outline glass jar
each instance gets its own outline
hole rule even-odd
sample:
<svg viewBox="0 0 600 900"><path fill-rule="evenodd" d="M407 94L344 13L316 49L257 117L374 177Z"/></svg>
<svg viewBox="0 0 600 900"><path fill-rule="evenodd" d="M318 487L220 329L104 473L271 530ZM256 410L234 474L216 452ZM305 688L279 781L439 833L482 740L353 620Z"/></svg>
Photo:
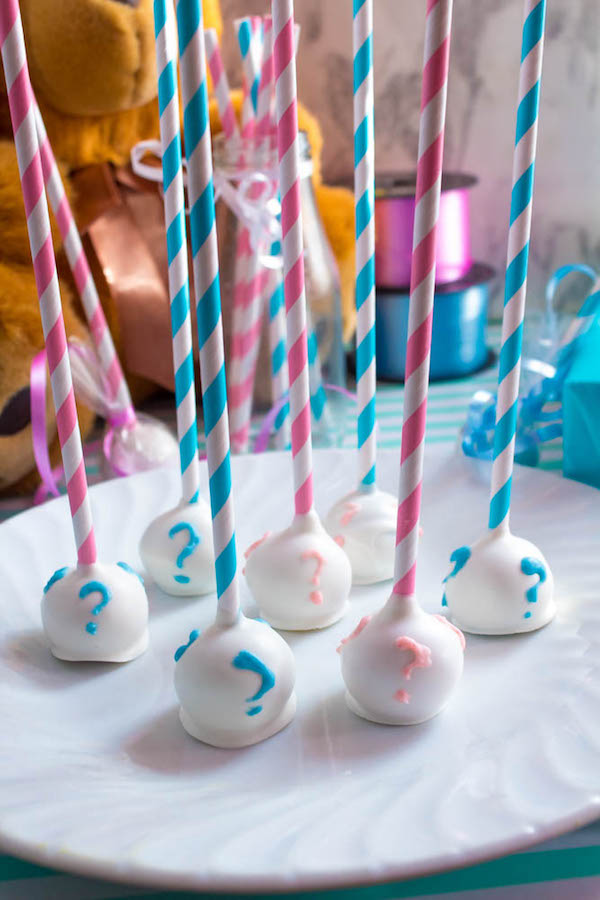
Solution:
<svg viewBox="0 0 600 900"><path fill-rule="evenodd" d="M272 325L273 295L279 280L279 302L283 299L279 215L280 205L277 193L278 165L276 148L270 139L259 148L254 144L226 142L221 134L213 142L216 202L216 221L219 250L224 334L229 381L235 367L246 381L251 377L252 359L240 363L238 356L250 355L256 339L256 373L251 393L253 411L263 411L271 407L276 399L273 387L270 329ZM343 349L340 287L337 266L320 217L313 186L310 148L305 133L300 133L302 199L305 275L309 334L313 332L312 347L318 351L311 367L311 380L319 376L323 382L341 386L345 384L345 358ZM247 314L240 333L240 319L235 306L241 302L240 285L251 268L261 286L260 291L247 290L246 299L255 305L254 314ZM230 390L230 413L238 398L237 387ZM321 417L313 403L317 429Z"/></svg>

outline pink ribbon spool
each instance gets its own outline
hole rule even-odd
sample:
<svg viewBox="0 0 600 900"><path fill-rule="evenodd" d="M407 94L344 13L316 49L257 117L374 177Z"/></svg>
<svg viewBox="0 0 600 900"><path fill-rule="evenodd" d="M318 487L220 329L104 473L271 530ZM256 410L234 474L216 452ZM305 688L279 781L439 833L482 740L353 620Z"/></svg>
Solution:
<svg viewBox="0 0 600 900"><path fill-rule="evenodd" d="M375 256L376 283L378 287L391 288L402 288L410 285L410 273L415 203L414 198L416 177L414 173L383 173L376 176L375 209L376 243ZM445 284L461 279L469 270L473 263L470 245L470 224L468 200L468 190L478 181L474 176L456 173L444 173L442 179L436 260L436 284Z"/></svg>

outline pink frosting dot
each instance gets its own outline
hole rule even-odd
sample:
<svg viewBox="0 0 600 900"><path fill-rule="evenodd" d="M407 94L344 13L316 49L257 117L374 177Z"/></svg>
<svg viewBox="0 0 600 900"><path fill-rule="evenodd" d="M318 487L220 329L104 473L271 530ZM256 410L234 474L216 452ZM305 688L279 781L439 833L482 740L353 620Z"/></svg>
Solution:
<svg viewBox="0 0 600 900"><path fill-rule="evenodd" d="M410 695L407 691L403 690L399 690L394 693L394 698L400 702L405 704L409 703L410 699Z"/></svg>

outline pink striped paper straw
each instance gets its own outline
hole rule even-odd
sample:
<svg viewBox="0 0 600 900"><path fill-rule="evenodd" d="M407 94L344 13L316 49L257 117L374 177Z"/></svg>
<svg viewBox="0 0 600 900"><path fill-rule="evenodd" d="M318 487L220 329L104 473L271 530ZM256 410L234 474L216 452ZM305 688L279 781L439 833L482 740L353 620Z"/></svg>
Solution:
<svg viewBox="0 0 600 900"><path fill-rule="evenodd" d="M243 313L240 317L240 332L234 332L233 351L239 358L239 367L242 375L241 388L232 390L232 441L236 449L247 450L252 410L253 393L262 327L263 312L265 308L269 274L261 262L261 253L267 251L267 247L250 247L246 279ZM262 31L263 36L262 59L256 97L256 120L254 129L255 147L258 154L267 153L271 119L271 102L273 88L272 21L270 17L263 20ZM273 189L269 185L257 184L251 190L250 195L254 201ZM245 64L246 83L257 80L254 59ZM250 51L246 56L246 61L252 57Z"/></svg>
<svg viewBox="0 0 600 900"><path fill-rule="evenodd" d="M452 8L452 0L427 0L427 7L418 154L408 328L397 528L393 594L412 597L415 591L424 448L435 279L436 236L441 184Z"/></svg>
<svg viewBox="0 0 600 900"><path fill-rule="evenodd" d="M216 29L206 29L204 33L207 62L211 76L223 131L226 139L230 141L239 138L240 134L231 97L229 84L223 63Z"/></svg>
<svg viewBox="0 0 600 900"><path fill-rule="evenodd" d="M269 273L267 289L268 298L269 337L271 360L272 400L274 405L279 404L289 391L289 374L285 355L286 337L286 328L282 270L281 266ZM272 18L266 16L263 20L264 26L263 53L259 91L257 132L267 145L271 142L271 134L274 129L274 68ZM275 420L275 444L280 449L286 449L290 444L289 403L286 401ZM276 240L271 247L271 256L281 256L281 240ZM296 25L294 31L296 52L300 26Z"/></svg>
<svg viewBox="0 0 600 900"><path fill-rule="evenodd" d="M248 448L257 354L261 328L261 307L259 303L264 281L264 273L259 271L258 277L253 264L256 252L251 245L249 230L242 227L239 232L234 275L234 289L231 355L229 375L229 390L231 442L233 453L245 452ZM238 39L244 72L242 118L242 138L245 142L245 151L239 156L239 168L245 167L248 146L254 137L256 128L256 105L258 101L259 68L256 52L257 35L263 31L260 17L247 17L234 22Z"/></svg>
<svg viewBox="0 0 600 900"><path fill-rule="evenodd" d="M135 414L130 394L103 311L95 284L64 187L37 102L34 107L37 133L40 149L42 168L48 197L58 224L68 262L81 300L101 366L111 392L111 399L118 407L118 413L130 422L135 421Z"/></svg>
<svg viewBox="0 0 600 900"><path fill-rule="evenodd" d="M287 347L290 387L290 408L292 427L292 447L296 515L307 514L313 508L311 413L309 389L302 219L300 196L300 160L298 136L296 70L295 61L293 0L272 0L276 96L276 110L280 189L282 209L282 241L287 332Z"/></svg>
<svg viewBox="0 0 600 900"><path fill-rule="evenodd" d="M29 76L18 0L4 0L0 5L0 43L13 132L15 140L36 284L37 288L66 483L79 565L93 564L96 560L96 549L79 426L77 417L51 232L35 118L35 103Z"/></svg>

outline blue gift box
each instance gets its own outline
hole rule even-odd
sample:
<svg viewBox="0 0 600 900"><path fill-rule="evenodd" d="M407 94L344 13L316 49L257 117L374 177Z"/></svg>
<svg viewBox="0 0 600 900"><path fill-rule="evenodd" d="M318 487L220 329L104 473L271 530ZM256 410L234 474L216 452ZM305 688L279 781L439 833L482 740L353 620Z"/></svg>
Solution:
<svg viewBox="0 0 600 900"><path fill-rule="evenodd" d="M573 363L563 387L563 472L565 476L600 488L600 323L597 319L590 329L579 339Z"/></svg>

